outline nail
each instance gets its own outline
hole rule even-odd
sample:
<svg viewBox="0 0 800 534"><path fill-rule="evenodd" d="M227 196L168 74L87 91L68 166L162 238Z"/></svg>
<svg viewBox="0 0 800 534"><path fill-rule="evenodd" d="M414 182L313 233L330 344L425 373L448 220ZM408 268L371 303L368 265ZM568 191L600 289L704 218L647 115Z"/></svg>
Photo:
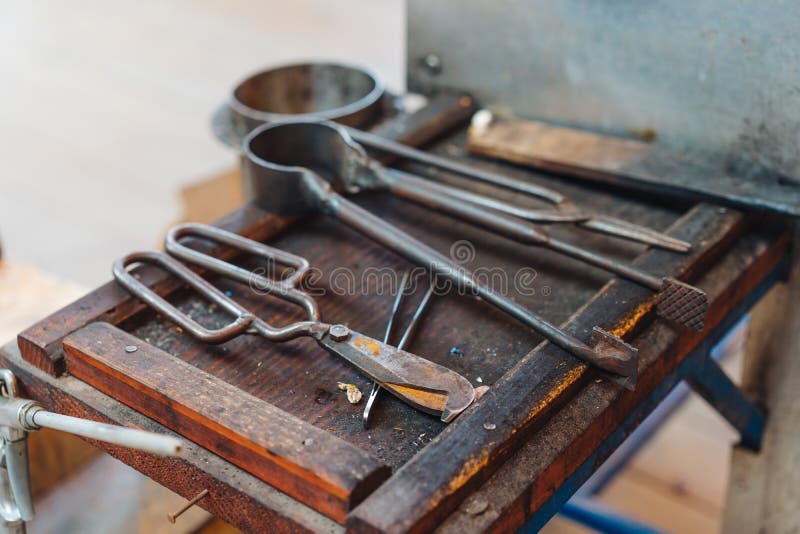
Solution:
<svg viewBox="0 0 800 534"><path fill-rule="evenodd" d="M199 501L209 494L209 489L204 489L177 511L171 514L166 515L169 522L174 524L176 521L176 519Z"/></svg>

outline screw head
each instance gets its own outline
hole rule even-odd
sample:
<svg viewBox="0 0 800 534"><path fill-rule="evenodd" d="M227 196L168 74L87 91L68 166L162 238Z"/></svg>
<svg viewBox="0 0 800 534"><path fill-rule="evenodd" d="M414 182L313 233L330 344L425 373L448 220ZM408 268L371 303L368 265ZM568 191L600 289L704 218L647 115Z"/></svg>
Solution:
<svg viewBox="0 0 800 534"><path fill-rule="evenodd" d="M427 71L432 75L437 75L441 73L443 69L441 59L438 55L433 53L429 53L422 58L422 64Z"/></svg>
<svg viewBox="0 0 800 534"><path fill-rule="evenodd" d="M340 324L336 324L331 326L328 332L332 340L339 342L344 341L348 338L350 334L350 330L345 326Z"/></svg>
<svg viewBox="0 0 800 534"><path fill-rule="evenodd" d="M495 424L491 422L487 422L483 424L483 428L487 430L494 430L497 428Z"/></svg>
<svg viewBox="0 0 800 534"><path fill-rule="evenodd" d="M138 347L134 345L129 345L124 347L126 348L124 349L126 353L133 353L137 351L138 349Z"/></svg>

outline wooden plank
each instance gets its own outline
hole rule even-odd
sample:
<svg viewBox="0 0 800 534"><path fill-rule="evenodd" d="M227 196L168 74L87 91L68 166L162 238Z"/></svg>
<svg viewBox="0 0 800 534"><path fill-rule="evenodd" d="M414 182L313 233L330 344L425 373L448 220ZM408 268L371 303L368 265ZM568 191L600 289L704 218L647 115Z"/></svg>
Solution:
<svg viewBox="0 0 800 534"><path fill-rule="evenodd" d="M635 391L627 392L604 381L592 381L538 430L518 453L497 471L494 476L458 508L440 527L442 533L487 530L512 532L519 528L532 513L537 510L633 409L703 339L700 335L683 335L658 320L649 326L633 341L640 350L640 380ZM762 280L782 262L789 243L784 233L779 239L772 235L750 233L725 255L715 267L700 278L699 283L709 294L708 328L713 328ZM488 501L487 513L477 515L469 513L471 503L476 499Z"/></svg>
<svg viewBox="0 0 800 534"><path fill-rule="evenodd" d="M793 255L788 283L775 288L752 312L748 339L746 344L742 388L764 406L768 418L761 450L758 454L739 448L734 448L722 532L793 532L800 524L800 509L798 505L800 482L800 412L796 396L800 385L800 360L797 356L800 348L800 315L796 310L800 295L800 257L797 253L800 245L800 228L795 224L793 239Z"/></svg>
<svg viewBox="0 0 800 534"><path fill-rule="evenodd" d="M91 442L97 447L187 499L208 488L210 495L198 504L201 508L247 532L259 532L268 524L271 532L338 532L342 529L337 523L209 451L191 442L186 442L180 458L166 458L100 442ZM158 433L177 435L165 427L93 388L82 381L68 375L55 378L24 360L15 344L9 343L0 349L0 363L13 371L20 381L25 396L37 399L49 410L74 416L143 429Z"/></svg>
<svg viewBox="0 0 800 534"><path fill-rule="evenodd" d="M617 138L569 128L555 126L533 120L498 120L484 128L471 128L467 146L469 152L533 167L561 172L570 172L575 171L614 174L622 172L626 167L646 157L651 148L650 144L637 140Z"/></svg>
<svg viewBox="0 0 800 534"><path fill-rule="evenodd" d="M442 521L468 493L482 482L570 395L594 375L587 366L551 344L544 344L526 356L510 371L474 406L434 439L425 453L417 455L350 514L348 525L357 531L425 531ZM695 243L692 252L686 256L659 250L649 250L633 263L645 270L657 275L694 279L728 248L732 241L744 231L746 219L742 214L708 205L699 205L681 218L670 230L671 235ZM592 326L598 325L621 337L630 338L650 321L655 302L652 293L626 281L618 280L609 284L562 327L587 342ZM697 339L699 334L682 332L681 339Z"/></svg>
<svg viewBox="0 0 800 534"><path fill-rule="evenodd" d="M800 216L800 189L794 179L778 175L769 169L750 161L737 161L729 157L666 147L629 139L607 136L530 120L509 119L495 121L488 126L470 129L468 148L470 152L547 171L667 197L719 203L746 209L769 210L796 217Z"/></svg>
<svg viewBox="0 0 800 534"><path fill-rule="evenodd" d="M60 340L70 333L94 321L104 321L117 325L144 310L144 305L137 299L133 298L115 282L111 281L26 329L18 335L18 343L24 358L55 377L65 372ZM431 101L430 105L411 115L398 115L378 126L375 131L380 134L408 144L423 144L431 141L465 121L471 113L474 105L471 99L460 94L443 93ZM247 204L240 209L218 220L215 224L220 227L259 241L265 241L281 232L297 219L269 214L251 204ZM170 295L182 286L160 269L146 267L140 271L142 281L161 295ZM223 247L214 247L206 250L227 260L233 256L233 252Z"/></svg>
<svg viewBox="0 0 800 534"><path fill-rule="evenodd" d="M132 336L107 323L93 323L65 337L64 346L68 372L73 375L206 448L322 513L341 522L352 508L389 476L391 469L360 449L279 409ZM135 354L126 353L125 346L139 346Z"/></svg>

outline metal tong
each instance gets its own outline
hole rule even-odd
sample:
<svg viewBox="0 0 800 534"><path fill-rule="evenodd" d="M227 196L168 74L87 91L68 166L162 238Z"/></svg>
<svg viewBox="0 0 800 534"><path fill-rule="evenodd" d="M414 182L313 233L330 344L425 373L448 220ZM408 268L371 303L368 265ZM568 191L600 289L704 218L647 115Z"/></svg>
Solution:
<svg viewBox="0 0 800 534"><path fill-rule="evenodd" d="M418 305L410 321L396 346L399 349L404 349L416 329L420 319L426 309L434 291L434 285L430 284L422 299ZM396 319L402 303L406 295L406 287L408 283L410 273L407 270L402 277L399 289L393 304L384 335L383 342L390 343ZM373 406L381 389L380 383L375 382L366 401L362 416L363 425L365 429L369 428L369 421ZM475 388L477 393L479 388Z"/></svg>
<svg viewBox="0 0 800 534"><path fill-rule="evenodd" d="M525 208L482 195L456 188L451 188L450 194L457 197L507 214L534 222L545 223L574 223L585 229L666 249L685 253L691 249L691 244L646 227L613 217L593 213L577 206L558 191L540 185L511 178L500 174L469 166L459 162L414 148L368 132L345 126L339 126L356 142L370 149L385 153L435 169L452 173L470 179L487 183L540 199L553 205L554 209L545 210Z"/></svg>
<svg viewBox="0 0 800 534"><path fill-rule="evenodd" d="M371 178L364 173L352 171L362 168L366 157L343 130L329 123L294 122L263 125L250 133L244 143L243 177L248 196L268 211L285 214L323 213L339 220L384 246L451 283L460 290L479 297L530 327L552 342L587 362L614 374L611 378L629 388L635 384L637 367L636 350L622 340L598 327L594 327L591 346L559 329L511 299L495 291L472 273L437 251L341 196L336 190L348 190L341 178L353 176ZM313 129L311 139L290 135L285 130L275 135L282 126Z"/></svg>
<svg viewBox="0 0 800 534"><path fill-rule="evenodd" d="M207 343L222 343L243 334L259 335L269 340L279 342L305 336L311 337L326 350L345 359L396 396L421 410L439 415L444 422L450 422L473 402L476 391L465 378L452 370L354 331L343 325L321 322L317 305L312 297L296 287L308 271L309 263L303 258L214 227L200 224L183 224L173 228L166 237L166 248L170 255L266 293L301 306L305 309L309 319L280 327L276 327L255 316L183 264L166 254L152 251L130 253L113 264L113 275L127 290L176 323L195 338ZM165 269L234 317L233 321L219 329L209 329L202 326L144 285L129 272L127 267L135 263L151 263ZM199 237L293 268L294 272L283 280L276 281L205 254L182 243L180 239L187 236Z"/></svg>

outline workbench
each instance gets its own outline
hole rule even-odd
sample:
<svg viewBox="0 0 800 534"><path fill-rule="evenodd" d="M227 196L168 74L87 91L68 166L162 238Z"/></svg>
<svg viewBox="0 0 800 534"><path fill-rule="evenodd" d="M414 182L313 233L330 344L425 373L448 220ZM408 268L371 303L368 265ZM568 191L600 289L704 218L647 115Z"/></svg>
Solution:
<svg viewBox="0 0 800 534"><path fill-rule="evenodd" d="M526 249L462 223L380 194L358 197L356 202L445 253L465 250L464 262L469 268L502 269L514 299L586 342L594 325L608 330L640 349L637 387L630 392L477 299L455 293L437 297L409 350L456 370L475 384L490 386L486 395L448 426L387 396L380 400L371 430L362 429L360 406L351 406L336 389L336 382L351 382L366 390L370 382L341 361L303 340L274 345L259 339L237 339L211 349L191 339L131 297L112 281L27 329L0 351L2 362L18 376L25 394L54 411L171 434L174 427L190 434L178 412L158 412L160 423L126 406L133 394L120 387L112 397L70 375L76 350L94 351L82 328L97 321L111 324L94 331L108 348L137 344L144 358L179 359L299 419L298 426L326 434L314 455L302 450L308 443L286 444L303 457L303 470L294 471L276 460L270 485L209 449L226 451L225 443L188 444L181 458L161 458L98 442L100 448L188 499L207 488L210 495L197 504L244 531L357 531L511 531L542 526L675 385L684 379L741 432L743 446L758 449L765 419L709 357L710 349L762 295L786 275L790 231L765 217L708 204L689 204L588 187L572 180L465 156L465 124L475 107L469 96L444 95L413 115L393 117L376 128L382 134L521 179L549 184L597 211L648 225L695 244L689 255L654 250L565 226L549 228L558 238L579 243L662 276L674 276L705 289L710 305L702 333L685 330L656 319L652 292L542 249ZM317 298L323 316L380 339L394 298L379 288L369 274L375 269L403 272L412 265L336 222L320 217L301 219L272 215L248 203L215 223L219 226L304 256L322 273L347 272L357 281L373 280L371 285L337 292L336 279L323 276L314 283L329 290ZM220 315L158 271L142 270L141 279L185 309L213 323ZM280 324L297 317L295 310L229 282L213 281L258 314ZM213 409L219 401L194 390L198 405ZM501 198L514 198L503 191L491 191ZM441 176L444 181L462 184L455 177ZM62 349L66 337L73 357ZM490 186L469 186L482 193Z"/></svg>

